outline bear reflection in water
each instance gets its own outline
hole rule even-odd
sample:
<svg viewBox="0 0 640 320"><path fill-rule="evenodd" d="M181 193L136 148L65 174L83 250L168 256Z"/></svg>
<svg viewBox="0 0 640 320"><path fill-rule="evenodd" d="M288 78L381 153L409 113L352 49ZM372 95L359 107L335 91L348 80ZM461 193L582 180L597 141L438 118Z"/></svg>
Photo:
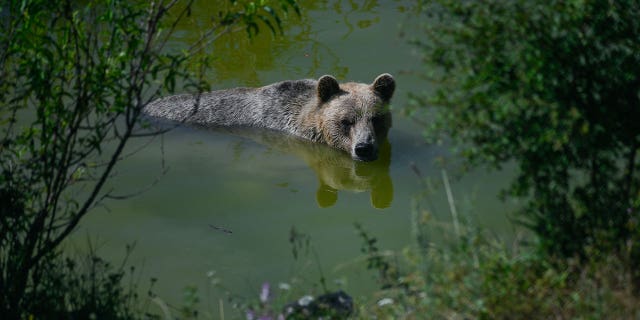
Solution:
<svg viewBox="0 0 640 320"><path fill-rule="evenodd" d="M359 192L370 191L371 205L376 208L381 209L391 206L393 198L393 186L389 171L391 156L391 144L385 139L380 147L378 160L371 162L354 161L347 155L330 148L317 153L305 155L305 161L315 172L319 181L319 185L316 196L319 207L329 207L335 204L338 198L338 191L343 190Z"/></svg>
<svg viewBox="0 0 640 320"><path fill-rule="evenodd" d="M217 128L213 131L229 133L250 139L280 152L293 154L300 158L315 172L319 184L316 194L316 199L319 206L324 208L332 206L338 201L338 192L342 190L354 192L369 192L372 206L379 209L389 208L393 200L393 185L389 171L391 160L391 146L386 138L381 142L378 159L370 162L355 161L346 153L323 144L319 144L274 131L251 128Z"/></svg>
<svg viewBox="0 0 640 320"><path fill-rule="evenodd" d="M326 75L317 79L287 80L256 88L233 88L195 94L179 94L158 99L148 104L142 112L150 118L160 119L186 125L223 128L235 131L245 128L263 129L259 135L256 130L239 133L279 150L299 155L316 173L321 184L317 192L317 203L324 208L336 203L338 190L370 191L373 207L384 208L390 206L393 196L391 181L389 176L390 146L385 140L392 123L392 116L388 106L396 88L395 79L386 72L376 77L371 84L354 82L339 83L333 76ZM267 133L267 129L281 133L276 135Z"/></svg>

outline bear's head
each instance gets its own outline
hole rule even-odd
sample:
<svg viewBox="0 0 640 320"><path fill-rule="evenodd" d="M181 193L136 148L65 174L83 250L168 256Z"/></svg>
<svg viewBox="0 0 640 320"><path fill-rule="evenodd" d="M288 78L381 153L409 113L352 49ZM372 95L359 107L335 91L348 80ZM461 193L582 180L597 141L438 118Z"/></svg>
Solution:
<svg viewBox="0 0 640 320"><path fill-rule="evenodd" d="M319 102L319 112L318 117L320 133L327 144L335 148L343 150L350 154L353 159L363 161L372 161L377 159L380 143L385 139L392 122L390 110L388 105L395 89L395 82L391 74L382 74L375 79L372 84L355 83L354 82L339 84L334 77L327 75L321 77L317 84L317 95Z"/></svg>

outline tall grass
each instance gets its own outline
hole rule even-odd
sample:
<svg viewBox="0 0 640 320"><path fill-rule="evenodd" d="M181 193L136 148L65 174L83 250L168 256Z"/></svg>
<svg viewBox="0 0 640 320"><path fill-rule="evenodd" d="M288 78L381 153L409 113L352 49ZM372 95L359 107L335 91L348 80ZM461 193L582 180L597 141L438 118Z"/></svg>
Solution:
<svg viewBox="0 0 640 320"><path fill-rule="evenodd" d="M388 269L391 259L377 254L379 249L369 250L369 258L377 262L367 266L383 280L384 285L366 300L360 302L357 317L363 319L545 319L640 319L640 299L634 290L633 271L628 269L628 257L603 253L593 250L586 263L578 257L569 259L549 257L538 252L535 246L518 239L515 243L507 243L474 224L469 216L459 214L446 172L442 176L451 215L451 222L438 222L419 202L415 207L412 222L415 242L396 255L393 259L400 259L403 267L394 273L395 278L390 279ZM364 244L376 243L375 238L359 226L358 231ZM455 235L439 242L428 239L426 235L437 232Z"/></svg>

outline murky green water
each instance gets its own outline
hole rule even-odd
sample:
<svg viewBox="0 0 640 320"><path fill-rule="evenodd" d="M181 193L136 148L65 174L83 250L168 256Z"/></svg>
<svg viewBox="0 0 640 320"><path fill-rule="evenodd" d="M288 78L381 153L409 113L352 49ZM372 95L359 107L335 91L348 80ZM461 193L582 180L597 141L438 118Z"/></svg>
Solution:
<svg viewBox="0 0 640 320"><path fill-rule="evenodd" d="M420 127L401 115L409 92L426 91L426 84L410 73L420 69L419 59L411 53L413 49L399 34L416 32L405 11L409 6L400 2L379 2L313 1L311 7L304 2L302 21L286 24L286 38L275 39L266 29L251 43L241 33L222 38L214 46L216 72L211 75L216 89L244 85L262 85L286 79L317 78L324 74L333 74L342 81L371 82L380 73L388 72L396 76L397 88L393 101L394 125L390 132L387 156L372 164L355 163L344 155L322 146L312 145L284 137L250 132L235 134L188 128L179 128L155 140L120 165L112 185L123 194L144 190L159 179L148 191L126 200L107 202L108 210L97 209L87 217L74 237L80 247L88 236L99 244L99 253L115 262L123 257L126 244L137 243L129 262L142 268L141 287L150 276L160 279L153 290L171 305L180 305L184 286L195 285L202 299L201 305L215 314L221 290L212 290L207 273L213 269L225 286L240 296L256 296L262 282L290 282L295 275L306 288L318 282L318 269L313 256L296 262L292 256L289 235L292 228L309 235L329 284L335 289L334 280L340 280L346 291L357 296L374 287L373 275L366 271L360 252L361 241L355 233L354 222L359 222L378 239L382 249L399 249L412 244L411 229L412 203L423 193L424 185L415 172L436 182L441 181L442 171L435 161L446 155L446 148L424 144ZM452 190L460 213L500 235L512 236L512 227L505 214L511 208L495 199L510 174L477 170L459 179L452 179ZM440 222L451 222L445 192L440 188L421 199ZM186 40L197 37L198 28L184 24L180 33ZM212 5L195 9L193 19L206 19L207 13L216 12ZM137 141L130 146L131 151L149 141Z"/></svg>

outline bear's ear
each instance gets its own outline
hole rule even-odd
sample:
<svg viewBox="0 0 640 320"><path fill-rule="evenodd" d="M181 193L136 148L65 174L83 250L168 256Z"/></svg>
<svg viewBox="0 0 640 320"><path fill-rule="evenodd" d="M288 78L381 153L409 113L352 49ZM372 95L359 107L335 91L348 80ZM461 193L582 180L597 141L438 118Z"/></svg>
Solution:
<svg viewBox="0 0 640 320"><path fill-rule="evenodd" d="M338 83L336 79L329 75L323 75L318 81L317 93L322 102L326 102L333 96L341 91Z"/></svg>
<svg viewBox="0 0 640 320"><path fill-rule="evenodd" d="M382 176L380 181L373 185L370 196L371 202L373 207L377 209L384 209L390 207L393 201L394 194L393 185L391 178L388 173Z"/></svg>
<svg viewBox="0 0 640 320"><path fill-rule="evenodd" d="M333 206L336 202L338 197L337 190L323 183L317 188L316 199L318 204L321 208L325 208Z"/></svg>
<svg viewBox="0 0 640 320"><path fill-rule="evenodd" d="M374 81L372 85L373 90L377 94L386 102L390 101L395 89L395 80L390 74L386 73L378 76Z"/></svg>

